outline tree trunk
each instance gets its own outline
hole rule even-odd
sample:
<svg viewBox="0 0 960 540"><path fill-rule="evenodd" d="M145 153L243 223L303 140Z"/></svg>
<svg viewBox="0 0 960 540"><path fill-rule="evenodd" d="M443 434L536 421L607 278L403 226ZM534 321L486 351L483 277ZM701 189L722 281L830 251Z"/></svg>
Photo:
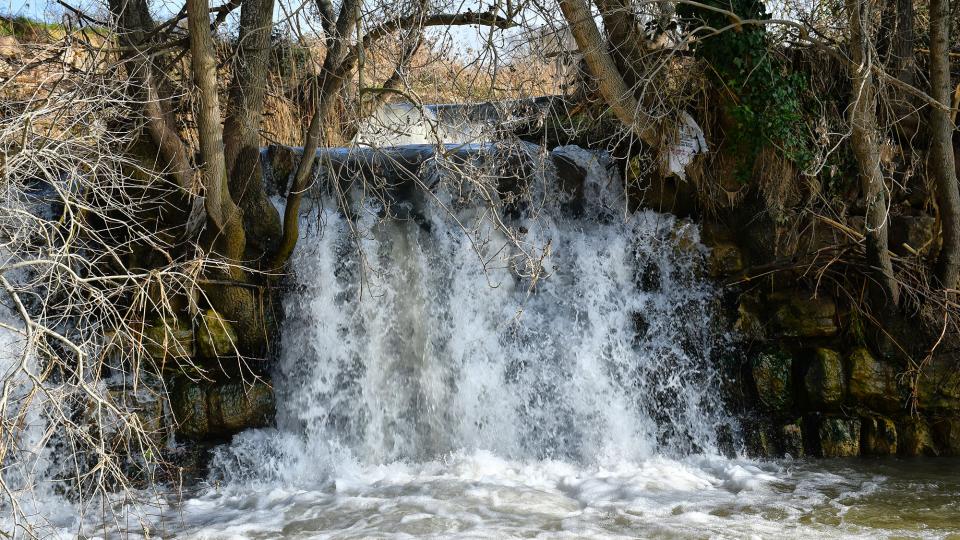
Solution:
<svg viewBox="0 0 960 540"><path fill-rule="evenodd" d="M942 227L942 246L936 268L936 274L944 288L955 289L960 279L960 192L958 188L952 141L954 126L948 111L938 108L930 108L931 145L928 166L935 180ZM929 60L931 97L948 106L951 102L951 84L949 54L950 44L950 9L949 0L930 0L930 56Z"/></svg>
<svg viewBox="0 0 960 540"><path fill-rule="evenodd" d="M559 5L564 16L570 26L571 32L588 67L597 81L600 94L619 120L636 133L642 141L651 146L657 146L658 141L653 120L641 110L631 90L625 83L614 62L603 45L603 41L587 3L583 0L560 0Z"/></svg>
<svg viewBox="0 0 960 540"><path fill-rule="evenodd" d="M245 0L241 7L235 70L230 91L228 113L224 128L224 151L230 194L242 211L246 242L245 256L250 262L258 261L266 254L273 252L281 235L281 226L278 212L268 199L263 181L260 160L260 135L267 84L273 22L274 0Z"/></svg>
<svg viewBox="0 0 960 540"><path fill-rule="evenodd" d="M636 95L643 77L643 70L642 61L645 51L643 35L637 27L633 6L629 0L595 0L601 16L609 44L608 50L610 55L616 64L626 86Z"/></svg>
<svg viewBox="0 0 960 540"><path fill-rule="evenodd" d="M322 125L333 109L337 94L346 78L347 73L343 65L343 60L356 20L360 0L344 0L336 22L333 36L328 36L328 48L321 71L317 92L315 99L316 107L310 122L301 157L288 193L283 218L283 235L276 251L271 258L269 267L278 268L286 263L293 251L299 236L299 211L303 192L307 189L320 140Z"/></svg>
<svg viewBox="0 0 960 540"><path fill-rule="evenodd" d="M197 91L198 103L196 120L206 209L209 217L205 239L212 252L220 256L226 264L226 268L212 270L210 278L238 283L234 285L216 283L205 288L206 295L215 309L234 324L238 338L237 351L242 355L258 354L267 342L267 335L260 307L251 289L245 285L248 276L241 266L246 242L241 213L231 196L228 183L219 102L217 91L217 68L214 45L211 34L207 0L187 0L188 26L194 83Z"/></svg>
<svg viewBox="0 0 960 540"><path fill-rule="evenodd" d="M899 301L899 289L893 273L892 262L888 249L887 202L883 175L879 158L879 135L876 124L877 101L871 67L875 59L872 50L872 35L870 9L870 0L846 0L849 21L852 86L851 107L851 144L858 164L860 184L866 208L866 233L865 237L867 261L875 277L876 284L874 298L878 303L896 306Z"/></svg>

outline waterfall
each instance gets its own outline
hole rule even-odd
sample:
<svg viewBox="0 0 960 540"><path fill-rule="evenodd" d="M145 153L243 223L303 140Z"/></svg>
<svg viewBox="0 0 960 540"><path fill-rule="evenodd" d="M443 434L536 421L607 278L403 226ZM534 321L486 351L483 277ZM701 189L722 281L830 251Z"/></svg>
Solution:
<svg viewBox="0 0 960 540"><path fill-rule="evenodd" d="M459 452L485 452L516 461L560 460L577 464L720 452L719 435L732 431L732 421L722 410L719 375L712 362L720 333L714 322L716 290L701 272L705 253L695 225L650 211L626 215L622 183L605 156L573 147L555 149L554 157L573 165L583 176L581 211L571 212L571 197L551 164L528 185L523 198L502 212L483 204L482 189L435 163L423 167L423 184L433 187L394 205L404 210L387 219L384 200L355 193L352 211L343 213L332 199L319 198L292 263L293 285L285 300L282 353L274 378L278 406L277 431L243 433L215 462L226 479L273 477L297 484L321 485L343 462L369 467L398 462L426 463ZM487 167L502 166L502 159L486 159Z"/></svg>

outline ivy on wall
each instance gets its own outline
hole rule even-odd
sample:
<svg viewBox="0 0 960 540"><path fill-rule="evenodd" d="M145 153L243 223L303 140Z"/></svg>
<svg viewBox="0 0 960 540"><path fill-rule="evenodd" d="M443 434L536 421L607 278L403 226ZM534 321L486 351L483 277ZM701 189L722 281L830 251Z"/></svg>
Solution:
<svg viewBox="0 0 960 540"><path fill-rule="evenodd" d="M807 83L802 74L789 71L784 62L771 54L765 25L743 25L696 40L692 46L693 53L707 63L715 82L727 97L725 111L735 124L734 132L725 134L732 154L738 158L737 175L743 181L749 179L753 165L763 147L771 145L802 169L813 159L809 138L804 128L802 110L802 97ZM701 28L701 36L705 26L718 31L736 22L726 14L682 3L677 9L687 29ZM700 0L706 4L734 12L742 19L769 20L764 3L758 0Z"/></svg>

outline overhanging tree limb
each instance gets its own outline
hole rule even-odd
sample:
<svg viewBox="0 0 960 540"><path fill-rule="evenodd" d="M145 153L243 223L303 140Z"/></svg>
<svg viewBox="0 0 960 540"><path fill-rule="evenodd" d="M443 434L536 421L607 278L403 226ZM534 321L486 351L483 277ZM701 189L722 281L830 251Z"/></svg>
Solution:
<svg viewBox="0 0 960 540"><path fill-rule="evenodd" d="M504 29L514 25L512 20L490 13L444 13L425 16L418 14L391 19L370 30L359 42L350 47L348 41L355 20L355 13L359 0L345 0L338 15L336 35L324 61L315 110L311 118L301 157L288 193L283 220L283 235L276 252L271 258L270 267L277 268L284 265L292 253L299 235L298 221L300 205L303 193L307 188L319 145L321 126L332 109L334 97L355 67L362 52L378 40L396 31L435 26L485 25Z"/></svg>

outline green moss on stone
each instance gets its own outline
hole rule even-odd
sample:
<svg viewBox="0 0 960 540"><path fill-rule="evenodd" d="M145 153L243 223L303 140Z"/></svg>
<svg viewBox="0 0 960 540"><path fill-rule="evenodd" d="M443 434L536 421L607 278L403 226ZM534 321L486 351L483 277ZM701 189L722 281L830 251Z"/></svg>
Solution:
<svg viewBox="0 0 960 540"><path fill-rule="evenodd" d="M825 458L858 456L860 452L860 419L849 419L834 417L828 417L821 420L818 429L820 455Z"/></svg>
<svg viewBox="0 0 960 540"><path fill-rule="evenodd" d="M792 403L791 386L792 357L782 351L773 351L759 354L753 362L752 371L759 400L769 409L776 411L782 411L788 409Z"/></svg>
<svg viewBox="0 0 960 540"><path fill-rule="evenodd" d="M237 339L237 334L231 323L225 319L213 309L204 311L198 322L196 336L199 354L205 358L215 358L235 354Z"/></svg>
<svg viewBox="0 0 960 540"><path fill-rule="evenodd" d="M778 306L775 312L774 318L783 336L802 338L828 337L836 335L838 331L836 320L836 307L832 299L822 296L811 298L801 292L797 292L784 299L783 303Z"/></svg>
<svg viewBox="0 0 960 540"><path fill-rule="evenodd" d="M848 357L848 391L850 398L854 405L870 408L880 411L889 412L898 411L901 407L901 399L896 380L896 371L889 363L878 361L866 348L857 348L852 351Z"/></svg>

